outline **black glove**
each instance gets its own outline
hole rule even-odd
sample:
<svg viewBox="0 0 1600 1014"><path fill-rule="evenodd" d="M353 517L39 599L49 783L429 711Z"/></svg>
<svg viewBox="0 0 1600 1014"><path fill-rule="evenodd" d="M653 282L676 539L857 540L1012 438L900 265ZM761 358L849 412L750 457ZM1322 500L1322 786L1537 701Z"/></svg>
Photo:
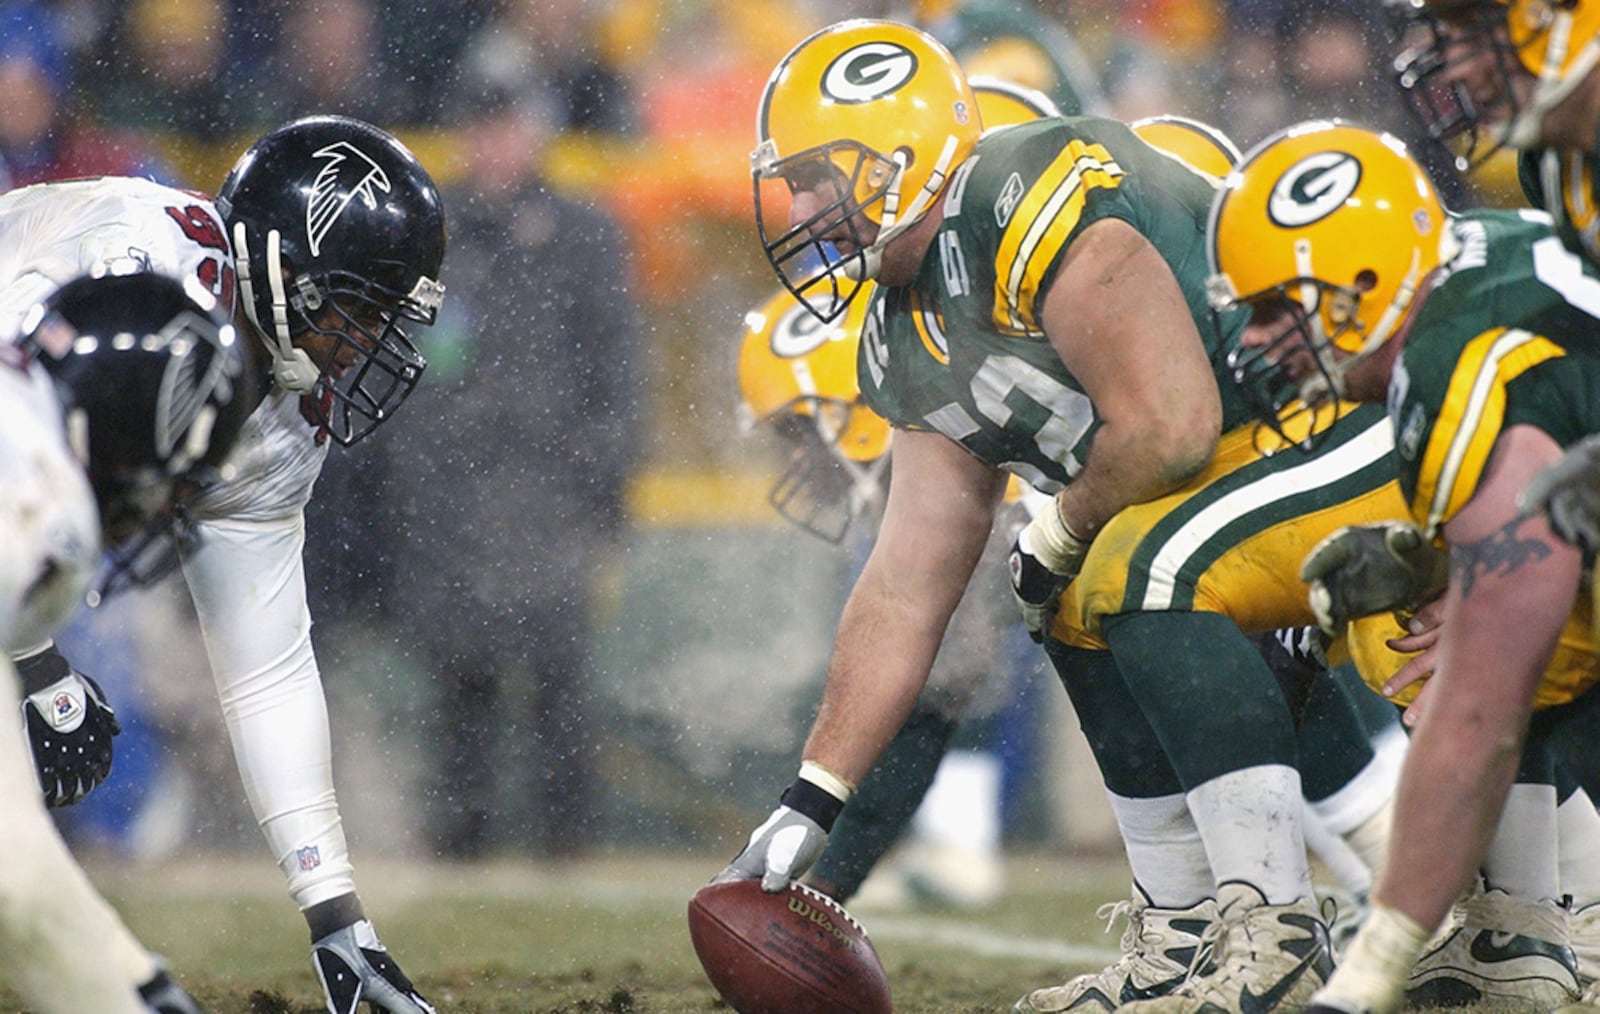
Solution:
<svg viewBox="0 0 1600 1014"><path fill-rule="evenodd" d="M149 1014L203 1014L202 1010L192 996L171 978L165 969L160 969L148 982L139 987L139 995Z"/></svg>
<svg viewBox="0 0 1600 1014"><path fill-rule="evenodd" d="M1300 577L1311 585L1309 600L1322 630L1331 636L1340 636L1350 620L1383 612L1414 609L1437 595L1448 582L1448 554L1432 545L1416 526L1407 522L1393 521L1340 528L1321 541L1304 560Z"/></svg>
<svg viewBox="0 0 1600 1014"><path fill-rule="evenodd" d="M25 692L22 706L28 738L32 749L45 802L51 808L77 803L110 774L113 755L113 737L122 730L113 710L106 702L102 691L92 679L75 671L53 645L15 662Z"/></svg>
<svg viewBox="0 0 1600 1014"><path fill-rule="evenodd" d="M1018 535L1009 556L1009 570L1013 593L1029 636L1037 643L1042 643L1054 622L1062 594L1079 571L1088 552L1089 542L1074 535L1061 518L1054 499L1046 503Z"/></svg>

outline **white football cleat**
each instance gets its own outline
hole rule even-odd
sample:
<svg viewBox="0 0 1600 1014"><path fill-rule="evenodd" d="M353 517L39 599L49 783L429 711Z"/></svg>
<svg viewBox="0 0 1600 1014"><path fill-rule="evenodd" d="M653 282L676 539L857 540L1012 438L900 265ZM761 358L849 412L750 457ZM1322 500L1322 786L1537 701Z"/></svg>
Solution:
<svg viewBox="0 0 1600 1014"><path fill-rule="evenodd" d="M1128 921L1119 945L1124 953L1116 962L1097 972L1081 974L1058 986L1036 989L1015 1003L1012 1014L1054 1014L1065 1011L1113 1011L1132 1001L1163 995L1184 983L1200 956L1203 936L1217 921L1216 903L1209 898L1188 909L1168 909L1152 906L1136 884L1133 898L1103 905L1097 910L1096 917L1108 920L1107 930L1121 917Z"/></svg>

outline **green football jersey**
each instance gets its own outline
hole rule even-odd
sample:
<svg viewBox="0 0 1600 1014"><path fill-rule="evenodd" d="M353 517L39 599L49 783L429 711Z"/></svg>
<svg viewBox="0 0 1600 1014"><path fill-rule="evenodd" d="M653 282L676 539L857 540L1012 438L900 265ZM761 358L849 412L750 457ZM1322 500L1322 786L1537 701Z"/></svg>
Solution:
<svg viewBox="0 0 1600 1014"><path fill-rule="evenodd" d="M1554 150L1520 152L1518 160L1519 182L1531 203L1543 208L1553 216L1558 234L1569 249L1592 262L1600 265L1600 160L1595 153L1561 152Z"/></svg>
<svg viewBox="0 0 1600 1014"><path fill-rule="evenodd" d="M937 210L944 218L914 283L904 288L877 287L864 329L857 365L862 395L869 406L896 426L940 432L989 464L1006 468L1045 493L1061 489L1081 469L1099 422L1094 407L1040 328L1041 305L1073 239L1096 220L1120 218L1148 239L1171 267L1214 364L1228 430L1252 419L1227 375L1226 358L1247 318L1243 310L1216 315L1206 301L1205 223L1216 183L1150 147L1117 120L1070 117L1037 121L986 133L951 180Z"/></svg>
<svg viewBox="0 0 1600 1014"><path fill-rule="evenodd" d="M1565 247L1546 216L1538 212L1482 211L1462 215L1451 224L1461 249L1436 275L1431 291L1410 327L1388 391L1400 482L1417 523L1433 536L1475 492L1499 434L1512 425L1530 423L1565 446L1600 428L1600 361L1590 355L1569 355L1573 349L1594 345L1600 332L1600 271Z"/></svg>

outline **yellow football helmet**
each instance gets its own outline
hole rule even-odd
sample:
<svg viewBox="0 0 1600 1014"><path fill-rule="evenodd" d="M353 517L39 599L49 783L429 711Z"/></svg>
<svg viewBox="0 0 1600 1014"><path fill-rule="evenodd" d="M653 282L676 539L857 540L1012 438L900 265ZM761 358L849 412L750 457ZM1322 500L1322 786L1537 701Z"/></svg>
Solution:
<svg viewBox="0 0 1600 1014"><path fill-rule="evenodd" d="M757 227L768 258L786 288L823 321L835 320L879 270L883 247L929 211L955 167L969 155L983 127L971 86L949 51L923 31L898 23L863 19L840 22L807 37L778 64L764 90L757 113L758 144L751 157Z"/></svg>
<svg viewBox="0 0 1600 1014"><path fill-rule="evenodd" d="M1054 102L1041 92L1000 78L984 76L971 76L968 81L974 93L984 129L989 130L997 127L1025 123L1035 119L1062 115Z"/></svg>
<svg viewBox="0 0 1600 1014"><path fill-rule="evenodd" d="M1242 154L1233 141L1218 129L1200 121L1176 115L1161 115L1141 119L1128 124L1134 133L1148 144L1178 159L1190 167L1214 178L1222 178L1240 161Z"/></svg>
<svg viewBox="0 0 1600 1014"><path fill-rule="evenodd" d="M1462 167L1480 164L1505 142L1521 148L1539 145L1544 114L1572 91L1600 59L1600 0L1389 0L1388 5L1402 49L1393 65L1400 88L1432 137L1458 148ZM1478 102L1460 77L1468 66L1481 67L1496 79L1495 95L1485 104L1485 91L1478 89Z"/></svg>
<svg viewBox="0 0 1600 1014"><path fill-rule="evenodd" d="M1331 119L1294 125L1260 142L1224 180L1211 208L1208 227L1209 299L1218 311L1251 304L1258 321L1283 319L1284 328L1266 348L1238 348L1229 357L1234 381L1263 421L1284 435L1282 412L1298 396L1312 413L1344 396L1343 379L1350 366L1373 353L1396 332L1423 280L1444 258L1454 243L1443 206L1427 174L1395 137ZM1286 366L1308 348L1314 363L1296 383Z"/></svg>
<svg viewBox="0 0 1600 1014"><path fill-rule="evenodd" d="M839 322L822 322L782 290L761 307L746 314L737 369L741 400L738 409L743 430L770 427L795 445L790 460L768 495L775 508L788 520L832 542L839 542L854 520L881 505L890 437L889 424L861 401L856 369L857 350L871 295L866 293Z"/></svg>

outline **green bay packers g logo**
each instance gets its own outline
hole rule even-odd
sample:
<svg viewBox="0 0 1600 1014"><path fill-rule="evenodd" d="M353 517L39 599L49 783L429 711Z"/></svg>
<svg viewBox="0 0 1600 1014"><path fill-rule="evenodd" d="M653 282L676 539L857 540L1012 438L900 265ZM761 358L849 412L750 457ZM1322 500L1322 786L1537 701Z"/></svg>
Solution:
<svg viewBox="0 0 1600 1014"><path fill-rule="evenodd" d="M778 319L773 323L769 346L775 356L786 359L805 357L841 332L832 324L825 324L817 318L803 305L796 303L786 308Z"/></svg>
<svg viewBox="0 0 1600 1014"><path fill-rule="evenodd" d="M1272 189L1268 202L1268 214L1273 223L1286 228L1304 227L1325 218L1342 205L1354 192L1362 177L1362 164L1350 153L1331 151L1318 153L1300 160L1282 175Z"/></svg>
<svg viewBox="0 0 1600 1014"><path fill-rule="evenodd" d="M851 48L831 62L823 75L822 90L826 97L843 104L860 104L891 94L906 84L915 74L918 64L915 54L903 46L890 42L881 41L864 43Z"/></svg>

